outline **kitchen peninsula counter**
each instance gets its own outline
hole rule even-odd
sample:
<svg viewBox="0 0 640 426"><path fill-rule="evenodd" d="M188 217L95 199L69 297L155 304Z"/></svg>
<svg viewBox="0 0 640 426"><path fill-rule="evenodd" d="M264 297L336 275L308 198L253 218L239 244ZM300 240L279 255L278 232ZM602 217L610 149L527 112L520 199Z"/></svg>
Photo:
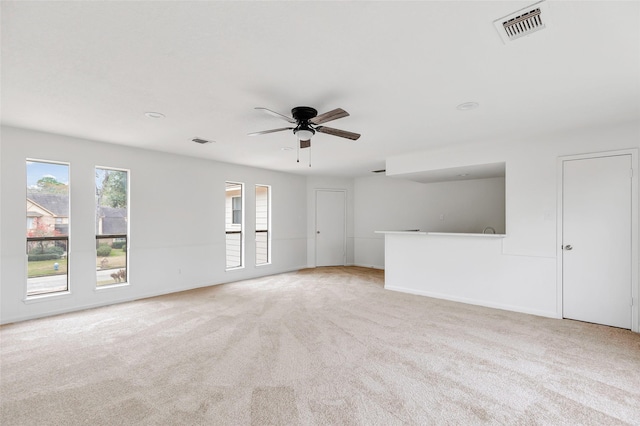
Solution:
<svg viewBox="0 0 640 426"><path fill-rule="evenodd" d="M471 233L442 232L437 232L414 230L399 230L395 231L375 231L375 233L382 234L394 234L417 235L442 236L450 236L473 237L498 238L505 238L507 234Z"/></svg>
<svg viewBox="0 0 640 426"><path fill-rule="evenodd" d="M385 289L437 298L550 317L557 317L555 303L551 304L542 295L555 292L556 259L551 257L533 257L505 253L504 246L508 235L499 234L434 232L415 230L374 231L379 234L384 234L385 244Z"/></svg>

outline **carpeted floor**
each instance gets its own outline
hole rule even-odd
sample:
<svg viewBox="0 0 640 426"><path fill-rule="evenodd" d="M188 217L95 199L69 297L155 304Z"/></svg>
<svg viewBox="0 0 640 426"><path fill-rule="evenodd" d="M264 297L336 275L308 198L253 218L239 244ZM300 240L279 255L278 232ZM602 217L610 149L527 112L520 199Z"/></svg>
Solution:
<svg viewBox="0 0 640 426"><path fill-rule="evenodd" d="M309 270L212 287L54 317L0 327L1 425L223 425L332 424L338 425L513 424L640 424L640 335L625 330L565 320L556 320L392 292L383 290L383 272L350 266Z"/></svg>

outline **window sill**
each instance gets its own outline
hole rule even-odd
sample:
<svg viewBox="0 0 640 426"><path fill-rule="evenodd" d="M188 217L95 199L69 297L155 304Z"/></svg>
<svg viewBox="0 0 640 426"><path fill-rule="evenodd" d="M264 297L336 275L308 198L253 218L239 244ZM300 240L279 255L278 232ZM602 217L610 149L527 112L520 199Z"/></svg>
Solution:
<svg viewBox="0 0 640 426"><path fill-rule="evenodd" d="M118 283L107 285L100 286L96 286L94 289L95 292L99 292L104 291L111 289L115 289L124 287L128 287L131 285L127 282L123 282L125 283Z"/></svg>
<svg viewBox="0 0 640 426"><path fill-rule="evenodd" d="M269 266L273 264L271 262L267 262L267 263L258 264L254 265L258 268L266 266Z"/></svg>
<svg viewBox="0 0 640 426"><path fill-rule="evenodd" d="M228 268L224 271L227 272L241 270L245 269L244 265L239 267Z"/></svg>
<svg viewBox="0 0 640 426"><path fill-rule="evenodd" d="M59 292L29 296L27 296L23 299L23 303L28 304L49 301L54 300L65 297L71 295L71 291L62 291L64 292Z"/></svg>

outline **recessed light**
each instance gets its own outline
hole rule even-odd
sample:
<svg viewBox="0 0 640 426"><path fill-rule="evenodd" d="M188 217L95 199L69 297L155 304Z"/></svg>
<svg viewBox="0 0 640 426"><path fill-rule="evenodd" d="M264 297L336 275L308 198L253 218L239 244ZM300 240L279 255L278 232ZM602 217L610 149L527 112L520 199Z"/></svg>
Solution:
<svg viewBox="0 0 640 426"><path fill-rule="evenodd" d="M291 147L287 146L285 147L284 147L279 148L283 151L290 151L294 149Z"/></svg>
<svg viewBox="0 0 640 426"><path fill-rule="evenodd" d="M459 174L456 176L461 177L466 177L470 175L466 173L462 173L464 174Z"/></svg>
<svg viewBox="0 0 640 426"><path fill-rule="evenodd" d="M164 114L157 112L145 112L145 116L149 118L159 119L160 118L164 118L165 116Z"/></svg>
<svg viewBox="0 0 640 426"><path fill-rule="evenodd" d="M459 104L456 108L459 110L464 111L465 111L477 109L479 107L479 103L475 102L467 102Z"/></svg>

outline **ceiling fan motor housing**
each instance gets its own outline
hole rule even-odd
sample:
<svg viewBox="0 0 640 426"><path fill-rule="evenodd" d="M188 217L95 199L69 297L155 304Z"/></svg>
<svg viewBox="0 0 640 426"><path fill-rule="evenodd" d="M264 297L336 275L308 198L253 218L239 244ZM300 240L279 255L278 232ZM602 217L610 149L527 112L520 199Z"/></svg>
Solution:
<svg viewBox="0 0 640 426"><path fill-rule="evenodd" d="M308 140L315 134L315 130L308 121L317 116L317 110L313 108L301 106L293 108L291 112L293 117L298 123L296 127L293 131L300 140Z"/></svg>
<svg viewBox="0 0 640 426"><path fill-rule="evenodd" d="M301 123L303 122L307 122L311 119L317 116L317 110L310 107L301 106L293 108L291 112L294 119Z"/></svg>

